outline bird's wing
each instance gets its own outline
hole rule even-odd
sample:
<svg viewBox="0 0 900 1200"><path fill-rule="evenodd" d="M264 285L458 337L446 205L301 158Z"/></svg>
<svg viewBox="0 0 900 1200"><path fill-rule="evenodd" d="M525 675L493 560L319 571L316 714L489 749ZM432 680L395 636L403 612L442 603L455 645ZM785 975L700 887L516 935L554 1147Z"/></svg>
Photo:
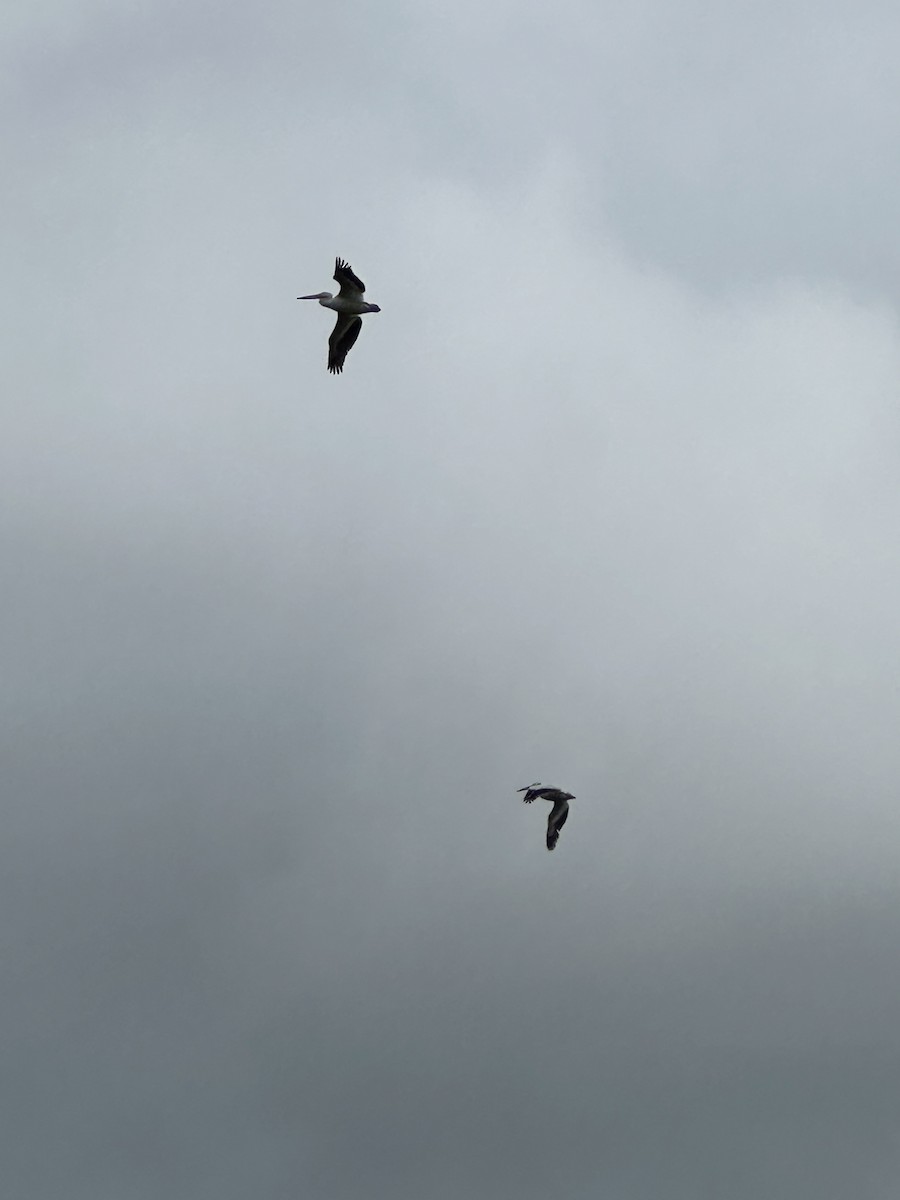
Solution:
<svg viewBox="0 0 900 1200"><path fill-rule="evenodd" d="M335 270L333 278L340 284L340 290L339 295L351 299L361 299L365 291L365 284L359 279L345 260L337 258L335 264Z"/></svg>
<svg viewBox="0 0 900 1200"><path fill-rule="evenodd" d="M553 850L558 842L560 832L568 817L569 808L567 799L561 798L556 801L548 817L547 836L547 850Z"/></svg>
<svg viewBox="0 0 900 1200"><path fill-rule="evenodd" d="M362 325L361 317L357 315L339 313L332 333L329 340L328 371L332 373L341 373L346 355L353 346L359 335Z"/></svg>

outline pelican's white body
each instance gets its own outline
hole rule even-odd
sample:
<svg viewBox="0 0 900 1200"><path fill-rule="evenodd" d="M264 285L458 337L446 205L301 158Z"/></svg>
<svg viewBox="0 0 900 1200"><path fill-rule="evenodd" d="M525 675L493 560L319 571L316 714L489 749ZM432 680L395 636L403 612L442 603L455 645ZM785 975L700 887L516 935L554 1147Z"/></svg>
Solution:
<svg viewBox="0 0 900 1200"><path fill-rule="evenodd" d="M340 294L336 296L326 292L317 297L320 305L342 314L359 315L370 312L380 312L379 306L354 298L347 297Z"/></svg>

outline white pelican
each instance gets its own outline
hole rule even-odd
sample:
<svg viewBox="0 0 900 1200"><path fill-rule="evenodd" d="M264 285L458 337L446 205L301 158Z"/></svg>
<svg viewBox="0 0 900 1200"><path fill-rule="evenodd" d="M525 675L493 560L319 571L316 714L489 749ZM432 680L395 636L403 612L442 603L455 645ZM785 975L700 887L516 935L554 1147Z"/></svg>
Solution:
<svg viewBox="0 0 900 1200"><path fill-rule="evenodd" d="M553 850L558 842L560 831L568 817L569 808L568 801L576 797L555 787L543 786L538 782L517 790L525 793L523 798L525 803L531 803L537 798L545 799L552 802L553 806L548 818L546 845L548 850Z"/></svg>
<svg viewBox="0 0 900 1200"><path fill-rule="evenodd" d="M338 313L335 327L329 339L328 372L341 374L346 356L355 343L361 329L361 314L381 311L379 305L364 302L365 285L355 274L349 264L340 258L336 258L334 278L340 285L339 293L334 297L329 291L297 298L303 300L318 300L321 305Z"/></svg>

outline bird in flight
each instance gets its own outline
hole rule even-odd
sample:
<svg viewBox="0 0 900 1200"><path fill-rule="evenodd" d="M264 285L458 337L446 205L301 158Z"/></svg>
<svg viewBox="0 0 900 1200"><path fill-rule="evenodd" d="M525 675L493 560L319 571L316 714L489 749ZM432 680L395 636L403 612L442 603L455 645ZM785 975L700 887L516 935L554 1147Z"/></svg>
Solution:
<svg viewBox="0 0 900 1200"><path fill-rule="evenodd" d="M336 297L329 292L322 292L297 298L303 300L318 300L321 305L337 312L337 320L329 340L328 369L329 373L342 373L346 355L356 342L361 329L361 314L381 311L379 306L364 301L365 286L345 260L337 257L333 279L341 285Z"/></svg>
<svg viewBox="0 0 900 1200"><path fill-rule="evenodd" d="M546 845L548 850L553 850L558 842L560 831L568 818L569 808L568 801L575 798L575 796L558 788L549 786L542 786L537 782L517 790L524 793L524 802L529 804L538 798L550 801L553 806L548 818Z"/></svg>

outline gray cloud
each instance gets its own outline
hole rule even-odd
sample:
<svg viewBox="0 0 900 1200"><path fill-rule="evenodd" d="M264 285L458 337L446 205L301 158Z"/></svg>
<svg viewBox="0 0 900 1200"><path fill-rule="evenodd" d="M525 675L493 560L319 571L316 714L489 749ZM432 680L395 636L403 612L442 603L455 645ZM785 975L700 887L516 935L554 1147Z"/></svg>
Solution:
<svg viewBox="0 0 900 1200"><path fill-rule="evenodd" d="M892 170L880 156L892 16L876 7L780 10L782 37L766 10L705 22L690 6L616 16L573 4L559 11L356 5L318 16L275 4L214 20L199 8L42 10L10 36L5 182L2 491L5 835L2 843L4 1159L10 1194L102 1198L578 1196L890 1197L897 1193L897 687L897 338L886 218ZM325 374L328 315L292 298L327 286L336 253L349 257L379 304L339 380ZM577 794L556 853L543 849L543 813L524 808L513 789L539 777Z"/></svg>

